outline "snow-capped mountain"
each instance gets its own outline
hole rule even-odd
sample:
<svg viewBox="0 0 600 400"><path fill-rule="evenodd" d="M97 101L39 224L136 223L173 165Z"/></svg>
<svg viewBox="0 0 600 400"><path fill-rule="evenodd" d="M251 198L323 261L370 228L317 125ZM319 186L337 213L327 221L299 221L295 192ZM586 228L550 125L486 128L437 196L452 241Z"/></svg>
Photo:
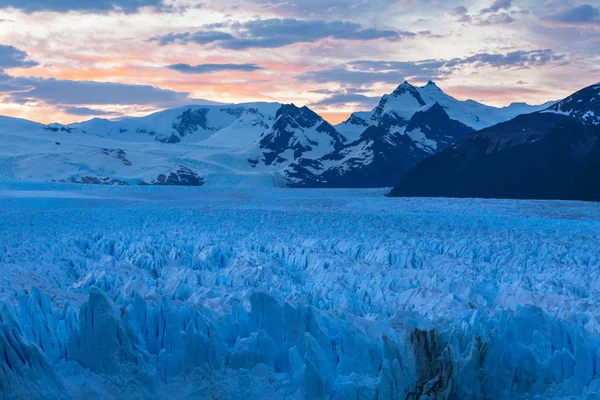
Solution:
<svg viewBox="0 0 600 400"><path fill-rule="evenodd" d="M297 187L387 187L391 186L419 161L451 145L473 131L470 127L449 118L446 112L437 102L413 114L408 121L394 113L382 117L378 125L369 127L354 141L319 159L302 159L286 168L282 173L290 186Z"/></svg>
<svg viewBox="0 0 600 400"><path fill-rule="evenodd" d="M349 140L348 144L318 159L301 159L292 164L281 173L288 186L297 187L387 187L395 185L410 169L420 161L453 144L475 130L491 125L498 121L508 120L519 113L535 111L549 106L531 106L521 103L516 103L504 108L489 107L472 101L461 102L444 93L435 83L431 82L422 87L416 87L404 81L393 93L383 96L377 107L370 112L355 113L345 122L337 126L338 131Z"/></svg>
<svg viewBox="0 0 600 400"><path fill-rule="evenodd" d="M482 129L513 118L518 115L543 110L555 102L551 102L536 106L531 106L524 103L514 103L506 107L500 108L489 106L471 100L460 101L445 93L431 80L426 86L416 87L407 82L402 83L393 93L383 96L377 107L370 112L360 112L352 114L348 120L336 127L342 134L357 137L369 126L376 126L385 118L408 121L417 112L436 103L442 106L450 118L460 122L476 130Z"/></svg>
<svg viewBox="0 0 600 400"><path fill-rule="evenodd" d="M299 108L294 105L282 105L276 114L276 119L271 128L265 131L248 150L250 164L254 166L260 164L266 166L286 166L301 157L315 159L323 156L341 147L346 139L337 132L335 128L306 106Z"/></svg>
<svg viewBox="0 0 600 400"><path fill-rule="evenodd" d="M392 93L384 96L374 111L354 113L346 122L335 127L308 108L276 103L253 103L226 105L193 105L162 111L147 116L116 120L96 119L68 125L52 124L47 126L27 121L8 118L0 119L0 141L7 144L0 152L0 180L51 181L102 184L200 184L227 183L233 180L250 184L331 187L369 187L392 186L417 162L454 143L474 129L518 112L530 111L532 107L516 104L501 110L474 102L461 102L445 94L432 82L423 87L416 87L405 82Z"/></svg>
<svg viewBox="0 0 600 400"><path fill-rule="evenodd" d="M128 118L116 121L96 118L86 122L67 125L65 129L75 129L85 133L125 141L157 141L162 143L195 142L211 139L208 144L230 147L242 147L250 143L272 124L275 119L275 114L282 104L276 103L249 103L235 105L187 106L158 112L142 118ZM220 135L213 137L215 133L223 131L229 128L229 135ZM50 128L59 129L64 127L51 124Z"/></svg>
<svg viewBox="0 0 600 400"><path fill-rule="evenodd" d="M148 184L153 185L191 185L196 186L221 180L221 176L237 176L260 185L273 185L273 172L280 170L301 157L320 157L342 146L345 139L327 122L308 108L274 103L252 103L248 104L208 106L190 106L159 112L142 118L131 118L115 121L97 119L65 126L58 124L44 125L11 118L0 119L0 143L5 140L5 146L0 150L1 164L0 180L51 181L75 183L114 185Z"/></svg>
<svg viewBox="0 0 600 400"><path fill-rule="evenodd" d="M480 131L467 137L450 148L423 161L407 174L390 193L395 196L489 197L500 198L550 198L590 200L600 199L600 124L598 118L600 95L600 84L583 89L542 111L519 116L511 120Z"/></svg>

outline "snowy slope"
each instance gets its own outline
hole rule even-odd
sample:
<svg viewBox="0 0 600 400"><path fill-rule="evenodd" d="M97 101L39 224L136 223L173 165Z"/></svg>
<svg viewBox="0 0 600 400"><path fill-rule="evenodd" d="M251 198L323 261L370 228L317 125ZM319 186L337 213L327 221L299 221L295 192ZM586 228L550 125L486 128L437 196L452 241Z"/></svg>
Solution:
<svg viewBox="0 0 600 400"><path fill-rule="evenodd" d="M22 184L0 188L0 269L0 398L98 399L350 399L594 399L600 388L600 322L598 264L600 220L598 207L590 203L385 198L382 190L254 190L241 191L140 188L68 187L50 184L43 188Z"/></svg>
<svg viewBox="0 0 600 400"><path fill-rule="evenodd" d="M110 139L78 133L69 128L52 126L34 125L11 119L1 119L0 124L0 180L11 181L60 181L84 183L121 184L157 183L160 176L168 177L172 174L190 167L187 161L176 158L186 151L181 148L176 148L169 151L161 151L160 147L165 145L157 143L137 143ZM165 183L172 182L165 179Z"/></svg>
<svg viewBox="0 0 600 400"><path fill-rule="evenodd" d="M46 126L23 120L5 117L0 119L0 141L3 145L0 149L0 180L13 181L53 181L118 185L129 184L210 184L213 180L204 178L215 175L215 181L221 181L223 175L235 175L261 185L272 185L272 180L266 172L253 170L247 161L247 156L238 154L256 141L275 121L275 115L281 105L274 103L252 103L239 105L197 106L169 110L144 117L113 121L97 119L67 126L53 124Z"/></svg>
<svg viewBox="0 0 600 400"><path fill-rule="evenodd" d="M249 132L244 132L244 128L249 128L256 136L263 132L254 128L269 125L274 121L276 111L282 106L277 103L249 103L247 104L207 106L186 106L155 113L145 117L137 118L130 118L114 121L103 119L93 119L89 121L69 125L67 128L75 129L86 133L124 141L157 141L167 143L178 142L182 140L197 142L211 138L214 133L229 127L236 128L230 131L235 137L223 137L215 141L229 146L241 147L249 140L244 137L240 138L241 143L237 146L235 134L240 133L244 136L248 136Z"/></svg>

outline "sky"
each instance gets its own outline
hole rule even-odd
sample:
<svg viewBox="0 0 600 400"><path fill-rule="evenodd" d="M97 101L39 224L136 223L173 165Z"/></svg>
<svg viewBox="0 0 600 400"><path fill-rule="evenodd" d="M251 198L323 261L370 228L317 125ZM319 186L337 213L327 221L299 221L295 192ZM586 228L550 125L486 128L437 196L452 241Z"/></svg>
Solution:
<svg viewBox="0 0 600 400"><path fill-rule="evenodd" d="M371 110L383 94L392 92L404 79L418 86L433 79L445 92L461 100L470 99L501 107L517 101L536 104L559 99L600 80L600 0L549 0L133 0L0 0L0 114L43 122L71 123L96 117L115 118L127 115L141 116L159 110L191 104L232 103L263 101L307 105L331 122L341 122L353 111Z"/></svg>

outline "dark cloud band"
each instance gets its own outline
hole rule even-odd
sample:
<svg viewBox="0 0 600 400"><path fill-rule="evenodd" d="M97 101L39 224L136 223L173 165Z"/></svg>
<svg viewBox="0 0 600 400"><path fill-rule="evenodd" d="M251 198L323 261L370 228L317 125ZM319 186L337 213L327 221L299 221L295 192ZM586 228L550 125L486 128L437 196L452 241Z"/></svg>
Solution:
<svg viewBox="0 0 600 400"><path fill-rule="evenodd" d="M587 4L582 5L562 10L556 13L548 15L543 18L544 20L568 25L584 25L589 24L600 25L600 9Z"/></svg>
<svg viewBox="0 0 600 400"><path fill-rule="evenodd" d="M136 12L145 7L151 7L156 10L167 8L162 0L17 0L0 0L0 9L4 8L14 8L22 11L28 13L48 11L57 12L67 12L71 11L90 12L97 12L122 11L128 13Z"/></svg>
<svg viewBox="0 0 600 400"><path fill-rule="evenodd" d="M12 46L0 45L0 72L7 68L15 68L19 67L24 68L28 68L36 66L38 63L34 61L30 60L27 53Z"/></svg>
<svg viewBox="0 0 600 400"><path fill-rule="evenodd" d="M264 20L260 19L251 21L234 23L229 26L231 33L206 27L202 30L196 32L174 33L152 37L149 41L155 41L162 45L174 43L186 44L190 43L205 44L214 43L223 49L241 50L253 48L278 48L297 43L315 42L319 40L329 38L343 40L369 41L378 39L399 40L403 38L417 36L411 32L386 29L364 28L359 24L345 21L306 20L273 18Z"/></svg>
<svg viewBox="0 0 600 400"><path fill-rule="evenodd" d="M547 49L543 50L523 51L516 51L504 54L479 53L469 57L446 60L425 60L413 62L397 62L365 60L352 62L342 66L316 71L311 71L300 76L299 80L320 83L336 82L345 85L353 85L357 86L379 82L388 83L396 83L408 79L423 81L431 79L442 79L450 75L456 70L464 66L503 68L527 68L544 65L553 62L565 63L565 55L555 54L552 50Z"/></svg>
<svg viewBox="0 0 600 400"><path fill-rule="evenodd" d="M202 64L193 66L188 64L180 63L167 66L167 68L176 71L183 73L190 74L206 74L225 71L240 71L249 72L256 71L264 69L256 64Z"/></svg>
<svg viewBox="0 0 600 400"><path fill-rule="evenodd" d="M180 105L189 102L189 93L177 92L147 85L137 85L108 82L79 81L37 78L7 77L5 84L22 88L28 88L28 90L18 91L8 91L7 100L14 103L23 104L30 102L42 102L48 104L62 105L66 106L86 104L109 105L115 104L124 105L150 105L166 107Z"/></svg>

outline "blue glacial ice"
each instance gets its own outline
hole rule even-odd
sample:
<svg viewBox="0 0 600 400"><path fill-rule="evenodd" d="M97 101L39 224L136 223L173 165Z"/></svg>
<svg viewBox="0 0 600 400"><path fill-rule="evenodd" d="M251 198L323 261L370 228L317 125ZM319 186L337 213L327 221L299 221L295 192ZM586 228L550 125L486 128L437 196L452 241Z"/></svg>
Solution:
<svg viewBox="0 0 600 400"><path fill-rule="evenodd" d="M0 399L76 399L81 398L172 399L285 399L595 399L600 397L600 309L595 300L599 295L600 208L594 203L528 201L429 199L388 199L381 190L246 190L126 188L8 187L0 188Z"/></svg>

